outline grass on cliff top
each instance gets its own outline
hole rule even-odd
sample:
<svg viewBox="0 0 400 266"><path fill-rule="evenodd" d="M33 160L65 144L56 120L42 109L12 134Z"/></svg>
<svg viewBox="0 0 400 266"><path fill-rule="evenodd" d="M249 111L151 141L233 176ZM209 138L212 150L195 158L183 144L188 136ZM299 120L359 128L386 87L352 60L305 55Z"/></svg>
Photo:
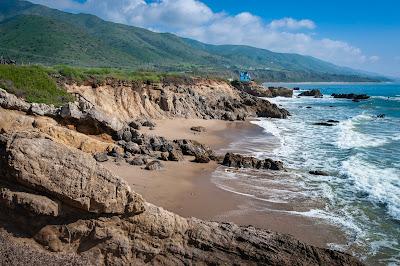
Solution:
<svg viewBox="0 0 400 266"><path fill-rule="evenodd" d="M52 104L59 106L74 99L72 95L68 94L64 89L58 87L55 81L50 77L46 68L39 66L26 66L4 65L0 65L0 88L2 88L9 92L25 99L29 102Z"/></svg>
<svg viewBox="0 0 400 266"><path fill-rule="evenodd" d="M156 83L161 82L164 78L169 77L177 77L180 75L176 73L167 73L147 71L135 71L127 69L107 68L90 68L74 67L62 65L57 65L49 68L49 73L57 73L64 77L71 79L77 83L81 83L87 80L92 80L94 79L100 82L104 81L107 78L112 78L120 80L131 81L136 81L150 83Z"/></svg>

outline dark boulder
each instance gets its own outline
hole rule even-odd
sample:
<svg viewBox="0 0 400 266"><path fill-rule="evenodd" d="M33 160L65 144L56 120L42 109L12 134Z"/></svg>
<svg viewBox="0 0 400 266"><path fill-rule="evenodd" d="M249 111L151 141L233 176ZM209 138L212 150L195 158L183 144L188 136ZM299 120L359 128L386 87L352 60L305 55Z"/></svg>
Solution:
<svg viewBox="0 0 400 266"><path fill-rule="evenodd" d="M334 126L334 124L325 122L316 122L318 123L314 123L313 125L324 126Z"/></svg>
<svg viewBox="0 0 400 266"><path fill-rule="evenodd" d="M98 162L104 162L108 161L108 157L106 152L102 152L104 153L96 153L94 156L95 160Z"/></svg>
<svg viewBox="0 0 400 266"><path fill-rule="evenodd" d="M209 163L211 161L210 157L206 154L197 154L195 157L194 162L199 163Z"/></svg>
<svg viewBox="0 0 400 266"><path fill-rule="evenodd" d="M124 147L126 151L133 154L137 154L141 152L141 150L140 146L136 143L132 142L127 142L129 143L126 143Z"/></svg>
<svg viewBox="0 0 400 266"><path fill-rule="evenodd" d="M365 100L370 98L371 97L366 94L356 94L352 93L348 94L339 94L333 93L331 96L334 98L348 99L359 100Z"/></svg>
<svg viewBox="0 0 400 266"><path fill-rule="evenodd" d="M321 90L315 89L311 89L313 90L305 91L299 94L299 96L309 96L309 97L311 96L317 98L322 98L323 96L323 94L319 91Z"/></svg>
<svg viewBox="0 0 400 266"><path fill-rule="evenodd" d="M323 176L328 176L330 175L326 172L319 170L312 170L314 171L309 171L309 174Z"/></svg>
<svg viewBox="0 0 400 266"><path fill-rule="evenodd" d="M174 148L170 151L169 152L168 160L173 161L180 161L184 160L184 158L183 153L179 150Z"/></svg>
<svg viewBox="0 0 400 266"><path fill-rule="evenodd" d="M253 157L240 155L241 154L227 153L224 158L223 162L222 163L224 166L240 168L246 168L263 169L278 170L282 170L284 169L283 164L281 161L275 161L271 159L267 159L261 160Z"/></svg>
<svg viewBox="0 0 400 266"><path fill-rule="evenodd" d="M206 132L206 128L202 126L193 126L195 127L191 127L190 130L197 132Z"/></svg>

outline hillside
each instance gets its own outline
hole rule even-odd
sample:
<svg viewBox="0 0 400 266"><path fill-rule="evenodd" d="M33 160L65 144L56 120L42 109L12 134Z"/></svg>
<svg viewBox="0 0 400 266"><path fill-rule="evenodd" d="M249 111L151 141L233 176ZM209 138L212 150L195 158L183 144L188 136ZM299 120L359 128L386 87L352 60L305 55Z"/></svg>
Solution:
<svg viewBox="0 0 400 266"><path fill-rule="evenodd" d="M45 65L65 64L78 66L130 68L169 71L177 71L192 72L198 74L213 74L226 77L235 77L237 72L242 69L250 70L254 77L262 81L370 81L385 80L385 78L368 76L364 74L334 65L312 57L293 54L276 53L266 50L247 46L227 45L215 46L180 37L167 33L157 33L144 29L105 21L93 15L81 14L72 14L23 1L15 0L1 0L0 5L0 54L9 57L15 58L18 62L47 64Z"/></svg>

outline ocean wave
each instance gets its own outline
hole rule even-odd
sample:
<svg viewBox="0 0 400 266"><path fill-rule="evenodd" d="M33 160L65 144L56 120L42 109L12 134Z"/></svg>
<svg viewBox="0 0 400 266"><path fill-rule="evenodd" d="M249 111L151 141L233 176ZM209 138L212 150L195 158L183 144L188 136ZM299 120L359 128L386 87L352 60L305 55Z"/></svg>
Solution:
<svg viewBox="0 0 400 266"><path fill-rule="evenodd" d="M379 99L391 101L399 101L400 103L400 96L398 95L394 96L372 96L371 98L375 99Z"/></svg>
<svg viewBox="0 0 400 266"><path fill-rule="evenodd" d="M278 138L281 139L281 131L272 121L266 120L262 119L264 120L252 121L251 123L255 124L261 127L265 130L265 132L269 133Z"/></svg>
<svg viewBox="0 0 400 266"><path fill-rule="evenodd" d="M358 154L350 157L350 158L342 163L342 166L344 173L351 177L354 181L355 188L363 192L367 192L371 201L380 204L384 204L387 208L389 215L398 220L400 220L400 170L393 168L380 168L363 159L361 155Z"/></svg>
<svg viewBox="0 0 400 266"><path fill-rule="evenodd" d="M377 137L359 132L356 127L356 125L365 122L371 121L375 119L371 116L362 114L355 117L342 122L339 125L340 129L337 142L338 147L342 149L360 148L373 147L378 147L387 144L392 137L389 138L385 137Z"/></svg>

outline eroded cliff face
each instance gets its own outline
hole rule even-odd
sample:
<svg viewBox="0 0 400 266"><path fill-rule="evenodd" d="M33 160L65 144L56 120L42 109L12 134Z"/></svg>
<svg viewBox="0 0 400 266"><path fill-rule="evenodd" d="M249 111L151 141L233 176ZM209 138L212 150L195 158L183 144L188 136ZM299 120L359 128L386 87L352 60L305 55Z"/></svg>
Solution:
<svg viewBox="0 0 400 266"><path fill-rule="evenodd" d="M169 82L165 81L161 83L148 85L144 83L126 82L117 81L109 79L103 85L97 86L81 86L74 84L66 85L68 91L82 97L97 107L106 114L114 116L123 121L128 121L141 117L156 119L179 117L192 118L234 120L242 120L250 116L265 116L279 118L286 118L288 112L268 102L236 89L225 81L221 81L200 79L192 79L180 82Z"/></svg>

